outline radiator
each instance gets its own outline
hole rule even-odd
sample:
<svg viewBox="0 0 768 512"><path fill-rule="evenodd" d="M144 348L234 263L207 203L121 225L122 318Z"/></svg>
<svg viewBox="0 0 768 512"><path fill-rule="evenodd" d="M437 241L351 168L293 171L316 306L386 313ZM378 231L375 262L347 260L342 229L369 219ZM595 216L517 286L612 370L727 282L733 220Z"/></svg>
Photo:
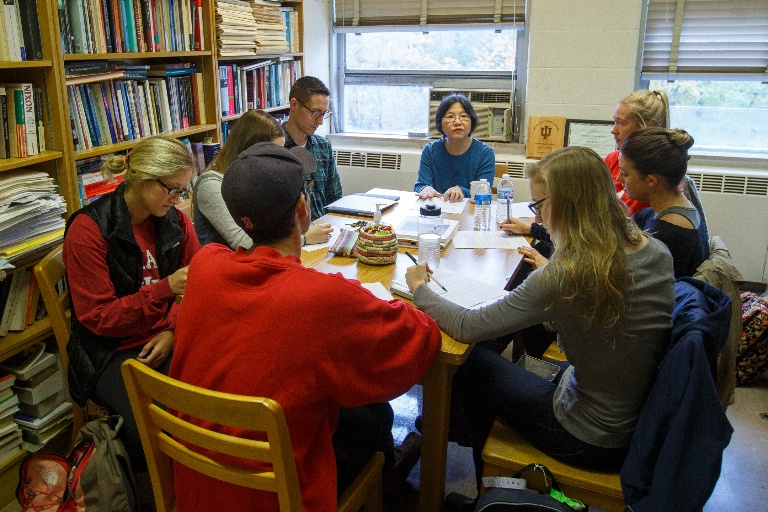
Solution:
<svg viewBox="0 0 768 512"><path fill-rule="evenodd" d="M717 168L691 166L688 173L695 180L705 210L710 236L718 235L724 239L738 268L747 281L768 282L768 178L756 172ZM412 190L416 179L421 150L377 148L365 149L351 149L339 147L334 153L345 194L367 191L375 187L397 190ZM523 174L524 163L532 161L520 156L497 156L497 160L508 163L510 175L515 186L514 197L515 202L526 202L531 200L528 183Z"/></svg>

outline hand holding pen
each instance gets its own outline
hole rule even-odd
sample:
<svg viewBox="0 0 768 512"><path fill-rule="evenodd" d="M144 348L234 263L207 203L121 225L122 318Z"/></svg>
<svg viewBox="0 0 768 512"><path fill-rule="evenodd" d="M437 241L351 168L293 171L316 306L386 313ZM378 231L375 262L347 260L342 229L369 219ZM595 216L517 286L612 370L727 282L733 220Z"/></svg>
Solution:
<svg viewBox="0 0 768 512"><path fill-rule="evenodd" d="M414 281L415 286L411 286L413 280L408 280L409 274L414 277L414 273L419 272L418 270L411 270L417 267L412 267L407 270L406 275L406 280L411 292L414 292L417 287L423 282L427 282L431 279L432 280L445 291L447 292L447 289L432 275L433 273L431 269L427 266L425 266L426 274L426 279L418 279L419 283L417 285ZM408 252L404 253L418 266L418 262L414 256Z"/></svg>

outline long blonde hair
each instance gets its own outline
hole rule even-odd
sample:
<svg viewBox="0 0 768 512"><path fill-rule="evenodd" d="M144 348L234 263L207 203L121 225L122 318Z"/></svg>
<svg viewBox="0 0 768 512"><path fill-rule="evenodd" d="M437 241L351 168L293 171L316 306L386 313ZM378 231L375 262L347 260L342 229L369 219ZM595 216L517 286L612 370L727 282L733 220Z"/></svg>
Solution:
<svg viewBox="0 0 768 512"><path fill-rule="evenodd" d="M102 172L109 180L115 175L125 172L124 181L128 187L137 182L158 179L163 179L171 176L181 169L195 168L195 164L191 152L185 144L175 139L161 136L154 136L140 141L126 156L116 156L106 159L102 166Z"/></svg>
<svg viewBox="0 0 768 512"><path fill-rule="evenodd" d="M625 297L627 278L627 262L624 248L640 242L642 233L628 217L626 206L616 195L610 173L602 158L591 149L583 147L567 147L554 152L526 168L526 173L531 181L539 183L545 191L550 210L549 229L555 244L555 251L543 274L553 284L552 289L558 290L552 298L552 304L560 300L568 300L570 308L578 306L584 330L596 326L611 328L619 326L625 311Z"/></svg>

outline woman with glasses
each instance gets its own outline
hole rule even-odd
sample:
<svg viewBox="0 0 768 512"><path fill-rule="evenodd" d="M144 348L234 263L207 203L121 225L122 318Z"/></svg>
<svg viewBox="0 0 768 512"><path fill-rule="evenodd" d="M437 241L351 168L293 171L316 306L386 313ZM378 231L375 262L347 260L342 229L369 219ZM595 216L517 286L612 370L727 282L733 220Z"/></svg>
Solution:
<svg viewBox="0 0 768 512"><path fill-rule="evenodd" d="M457 340L469 343L494 337L542 322L554 322L558 329L558 342L568 359L553 382L530 372L478 344L453 378L453 396L464 405L469 423L478 484L482 469L481 452L492 424L497 417L515 428L539 449L570 464L593 468L618 469L622 464L641 409L655 377L656 368L668 345L674 300L672 259L663 243L644 235L627 216L602 158L589 148L568 146L549 155L526 169L536 210L556 245L550 263L532 273L522 284L496 303L477 310L467 310L442 298L424 285L429 279L425 263L409 268L405 276L417 306L435 319L440 328Z"/></svg>
<svg viewBox="0 0 768 512"><path fill-rule="evenodd" d="M695 141L685 130L673 129L650 128L633 132L623 141L618 159L620 167L618 178L627 196L633 200L647 202L650 206L635 213L633 218L639 227L664 243L672 253L675 278L693 276L699 267L709 256L709 235L705 224L696 208L681 190L681 183L687 172L688 151Z"/></svg>
<svg viewBox="0 0 768 512"><path fill-rule="evenodd" d="M121 362L133 358L167 374L173 348L177 309L176 296L184 293L189 262L200 246L190 219L176 207L187 193L195 165L191 153L183 143L167 137L150 137L137 144L127 155L111 157L104 162L102 170L107 176L124 172L124 180L114 191L101 197L73 214L68 221L64 238L63 257L72 303L71 321L72 331L67 349L70 359L68 371L71 395L82 406L89 400L124 418L124 424L120 432L139 482L149 484L146 462L120 370ZM151 500L151 488L147 486L142 494Z"/></svg>
<svg viewBox="0 0 768 512"><path fill-rule="evenodd" d="M423 148L414 190L420 198L443 197L444 201L457 202L470 195L470 182L485 178L492 186L495 172L495 156L492 148L471 136L479 121L478 117L471 103L465 95L453 93L443 98L437 110L435 119L437 131L444 137L427 145Z"/></svg>
<svg viewBox="0 0 768 512"><path fill-rule="evenodd" d="M221 186L226 170L239 154L257 142L272 142L283 147L285 143L285 132L276 119L263 110L249 110L236 121L220 151L196 183L193 197L194 215L194 226L202 246L215 241L236 250L239 246L249 250L253 243L252 239L237 225L227 209L221 194ZM302 240L303 244L315 244L327 242L330 238L333 229L330 224L313 224Z"/></svg>

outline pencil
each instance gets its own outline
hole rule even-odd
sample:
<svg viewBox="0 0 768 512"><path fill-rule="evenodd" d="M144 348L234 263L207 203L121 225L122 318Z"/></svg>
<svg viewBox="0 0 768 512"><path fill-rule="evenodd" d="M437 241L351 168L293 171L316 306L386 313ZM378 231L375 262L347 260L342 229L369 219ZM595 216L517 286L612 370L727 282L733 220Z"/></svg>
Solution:
<svg viewBox="0 0 768 512"><path fill-rule="evenodd" d="M429 275L430 279L432 280L446 292L447 292L447 289L433 276L435 275ZM405 254L415 263L413 264L418 264L418 262L414 256L410 253L406 251Z"/></svg>

